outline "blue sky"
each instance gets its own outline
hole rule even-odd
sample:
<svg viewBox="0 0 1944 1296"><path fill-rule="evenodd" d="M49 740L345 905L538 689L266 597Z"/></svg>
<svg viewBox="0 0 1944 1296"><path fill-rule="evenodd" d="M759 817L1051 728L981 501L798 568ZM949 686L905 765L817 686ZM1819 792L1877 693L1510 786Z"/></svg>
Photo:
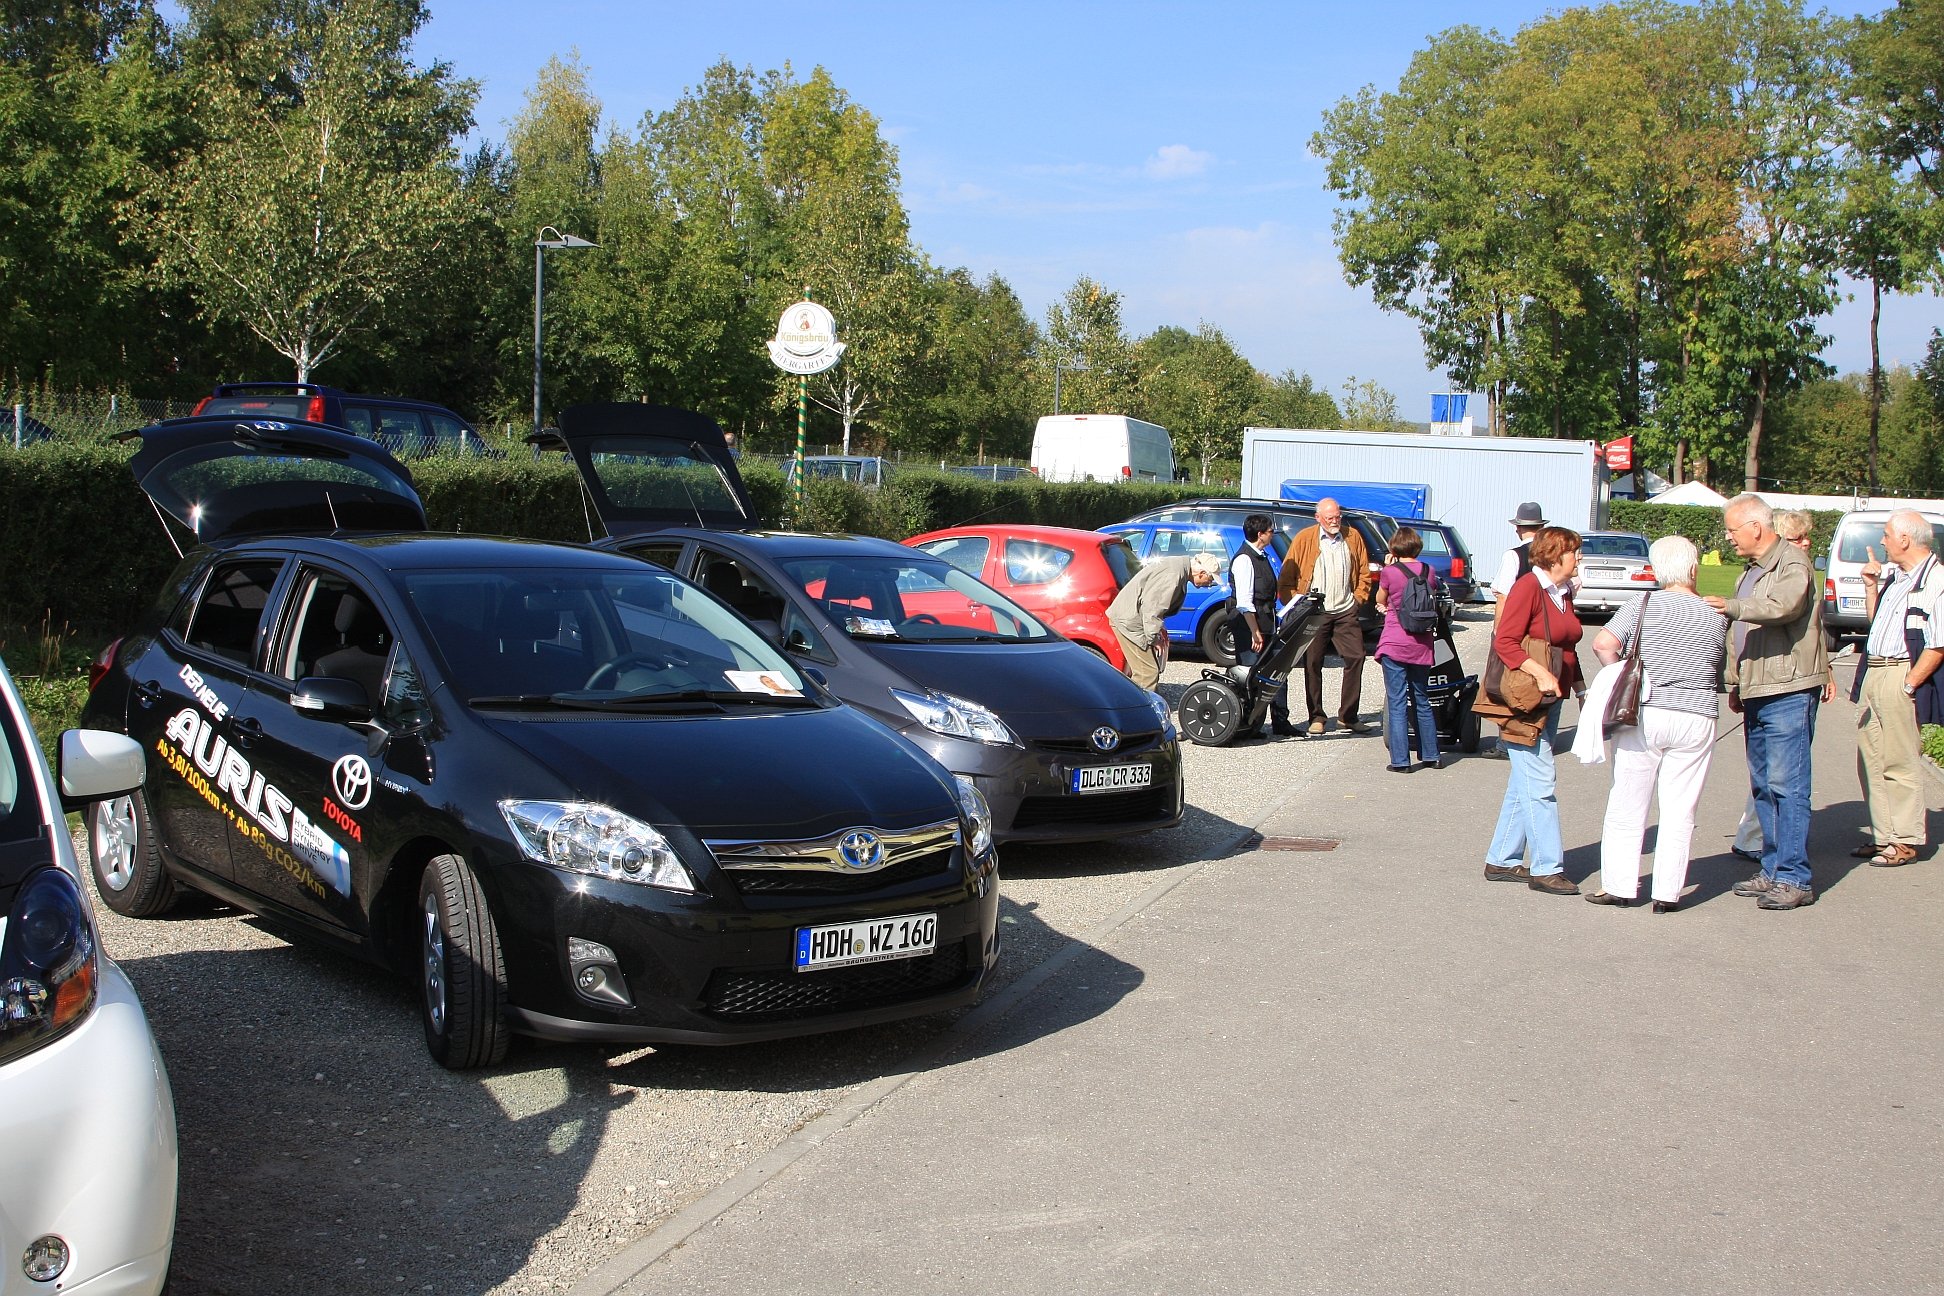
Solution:
<svg viewBox="0 0 1944 1296"><path fill-rule="evenodd" d="M1414 326L1345 284L1332 245L1333 200L1307 144L1326 108L1368 83L1390 89L1429 35L1463 21L1509 34L1549 8L1506 1L1470 4L1024 3L937 4L836 0L804 5L601 0L437 0L416 51L482 83L477 137L501 139L548 56L578 57L610 123L632 132L645 114L665 109L722 56L761 72L789 62L802 74L821 64L897 145L913 237L938 264L1003 275L1036 319L1083 273L1119 293L1130 336L1164 325L1217 324L1260 370L1303 370L1334 392L1349 378L1374 379L1398 395L1402 415L1420 420L1444 379L1428 370ZM1931 327L1944 325L1944 300L1925 295L1889 299L1882 328L1885 363L1921 361ZM1843 372L1868 368L1868 297L1847 303L1823 326L1835 339L1825 356Z"/></svg>

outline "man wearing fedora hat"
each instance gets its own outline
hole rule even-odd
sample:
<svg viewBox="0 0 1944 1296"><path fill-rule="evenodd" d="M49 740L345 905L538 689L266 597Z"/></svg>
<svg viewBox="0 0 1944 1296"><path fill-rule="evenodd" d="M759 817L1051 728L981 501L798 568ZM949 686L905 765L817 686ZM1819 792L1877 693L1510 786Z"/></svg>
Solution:
<svg viewBox="0 0 1944 1296"><path fill-rule="evenodd" d="M1490 588L1494 601L1494 622L1507 595L1518 578L1531 569L1530 548L1532 540L1548 522L1539 503L1529 501L1519 505L1510 521L1518 537L1518 543L1505 552ZM1508 755L1503 745L1495 745L1481 754L1492 759L1505 759Z"/></svg>

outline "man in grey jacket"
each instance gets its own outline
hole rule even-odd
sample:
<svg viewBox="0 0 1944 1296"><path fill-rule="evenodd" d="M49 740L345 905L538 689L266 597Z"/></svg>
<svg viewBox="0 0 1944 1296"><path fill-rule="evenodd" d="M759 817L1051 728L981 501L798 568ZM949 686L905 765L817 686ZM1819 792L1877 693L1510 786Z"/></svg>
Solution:
<svg viewBox="0 0 1944 1296"><path fill-rule="evenodd" d="M1122 649L1129 678L1143 689L1154 690L1166 659L1168 641L1164 621L1182 608L1190 582L1198 588L1212 585L1221 564L1212 554L1198 553L1188 557L1168 557L1147 560L1110 603L1107 616Z"/></svg>
<svg viewBox="0 0 1944 1296"><path fill-rule="evenodd" d="M1730 541L1748 562L1732 599L1709 596L1706 601L1734 621L1727 661L1728 703L1743 716L1748 769L1764 841L1760 873L1734 887L1735 894L1755 897L1763 910L1788 910L1815 902L1807 844L1810 819L1811 752L1817 712L1828 671L1828 658L1820 621L1820 586L1807 554L1779 537L1769 505L1758 496L1745 493L1728 502L1723 515Z"/></svg>

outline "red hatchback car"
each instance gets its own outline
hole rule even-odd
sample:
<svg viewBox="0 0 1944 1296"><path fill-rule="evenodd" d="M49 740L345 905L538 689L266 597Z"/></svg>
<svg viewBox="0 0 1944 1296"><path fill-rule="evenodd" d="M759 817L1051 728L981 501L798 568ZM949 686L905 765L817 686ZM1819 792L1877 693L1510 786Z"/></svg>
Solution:
<svg viewBox="0 0 1944 1296"><path fill-rule="evenodd" d="M1140 564L1125 538L1087 530L1020 524L947 528L914 536L902 543L936 556L1008 596L1062 636L1097 652L1118 669L1125 669L1124 656L1106 618L1108 605Z"/></svg>

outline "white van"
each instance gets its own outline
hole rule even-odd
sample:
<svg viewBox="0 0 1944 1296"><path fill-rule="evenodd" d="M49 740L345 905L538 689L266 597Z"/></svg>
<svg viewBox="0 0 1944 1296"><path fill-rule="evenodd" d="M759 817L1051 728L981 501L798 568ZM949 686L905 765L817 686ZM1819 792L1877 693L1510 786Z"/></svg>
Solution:
<svg viewBox="0 0 1944 1296"><path fill-rule="evenodd" d="M1884 526L1893 509L1881 508L1847 512L1836 527L1825 563L1824 612L1825 635L1833 649L1846 636L1863 636L1868 630L1864 589L1860 574L1873 549L1879 562L1888 561L1883 544ZM1944 556L1944 514L1919 510L1933 525L1933 551Z"/></svg>
<svg viewBox="0 0 1944 1296"><path fill-rule="evenodd" d="M1174 481L1175 465L1170 434L1161 426L1120 415L1049 415L1038 419L1030 460L1032 468L1042 480L1052 482L1103 481Z"/></svg>

